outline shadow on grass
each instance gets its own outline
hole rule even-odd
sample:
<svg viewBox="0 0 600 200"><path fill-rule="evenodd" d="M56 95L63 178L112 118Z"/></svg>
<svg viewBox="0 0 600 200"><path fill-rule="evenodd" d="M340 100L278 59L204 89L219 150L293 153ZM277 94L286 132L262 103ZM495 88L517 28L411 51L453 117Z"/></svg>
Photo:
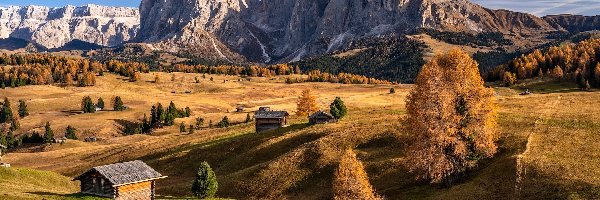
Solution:
<svg viewBox="0 0 600 200"><path fill-rule="evenodd" d="M515 89L521 92L528 90L533 93L545 94L558 93L562 93L581 92L581 91L577 86L576 84L566 81L544 81L540 82L535 82L527 84L522 84L514 87L514 90Z"/></svg>
<svg viewBox="0 0 600 200"><path fill-rule="evenodd" d="M80 193L66 194L60 194L49 192L28 192L26 193L40 196L44 196L44 198L39 198L42 199L50 198L65 199L70 199L89 200L107 200L112 198L94 196Z"/></svg>
<svg viewBox="0 0 600 200"><path fill-rule="evenodd" d="M308 142L313 141L323 136L318 134L299 134L283 138L272 143L264 143L272 139L277 138L308 127L308 124L294 124L287 127L260 133L250 132L245 132L227 136L203 143L184 146L161 153L148 156L143 158L148 164L169 177L168 179L158 181L163 185L169 185L169 187L158 188L158 193L171 195L182 196L189 195L187 190L181 191L181 187L188 186L183 183L191 183L195 173L201 162L206 161L209 163L218 176L220 186L232 189L226 190L220 190L218 195L228 197L243 194L236 190L238 182L244 180L231 180L234 174L242 173L246 174L258 169L261 164L268 161L276 158L288 152L290 148L295 148ZM263 147L258 149L259 145L267 144Z"/></svg>

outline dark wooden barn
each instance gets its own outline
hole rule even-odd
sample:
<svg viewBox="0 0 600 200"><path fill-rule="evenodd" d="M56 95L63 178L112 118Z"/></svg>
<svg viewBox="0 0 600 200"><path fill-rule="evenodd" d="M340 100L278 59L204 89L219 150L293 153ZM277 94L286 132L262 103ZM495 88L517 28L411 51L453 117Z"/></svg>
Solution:
<svg viewBox="0 0 600 200"><path fill-rule="evenodd" d="M153 200L155 196L155 181L166 177L157 172L142 161L136 160L137 161L125 162L95 167L82 174L74 179L81 181L81 193L105 197L109 197L118 200L139 200Z"/></svg>
<svg viewBox="0 0 600 200"><path fill-rule="evenodd" d="M338 121L330 114L323 111L319 111L309 116L309 123L312 124L321 124L334 123Z"/></svg>
<svg viewBox="0 0 600 200"><path fill-rule="evenodd" d="M287 118L289 115L289 113L285 111L273 111L268 107L261 107L257 112L256 110L254 117L256 125L256 132L261 132L265 131L279 128L283 127L287 125Z"/></svg>

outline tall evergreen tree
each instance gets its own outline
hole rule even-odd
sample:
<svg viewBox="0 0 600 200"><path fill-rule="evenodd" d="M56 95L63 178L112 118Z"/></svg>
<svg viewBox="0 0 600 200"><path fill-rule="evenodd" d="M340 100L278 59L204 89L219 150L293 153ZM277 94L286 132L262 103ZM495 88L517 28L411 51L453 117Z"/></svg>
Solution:
<svg viewBox="0 0 600 200"><path fill-rule="evenodd" d="M84 113L95 113L95 106L90 96L87 96L82 99L81 108Z"/></svg>
<svg viewBox="0 0 600 200"><path fill-rule="evenodd" d="M66 129L65 136L68 139L76 140L78 139L76 135L76 129L69 125Z"/></svg>
<svg viewBox="0 0 600 200"><path fill-rule="evenodd" d="M2 107L2 113L0 113L0 123L5 123L13 121L13 113L11 107L11 105L9 99L5 97Z"/></svg>
<svg viewBox="0 0 600 200"><path fill-rule="evenodd" d="M97 107L103 110L105 107L105 103L103 99L103 98L100 97L97 102L96 107Z"/></svg>
<svg viewBox="0 0 600 200"><path fill-rule="evenodd" d="M165 122L166 117L166 113L161 103L158 103L157 109L158 123L158 127L162 127L163 125L164 120Z"/></svg>
<svg viewBox="0 0 600 200"><path fill-rule="evenodd" d="M45 132L43 137L44 143L52 143L54 138L53 130L52 129L50 125L50 122L47 122L45 126Z"/></svg>
<svg viewBox="0 0 600 200"><path fill-rule="evenodd" d="M124 111L125 109L124 103L123 102L120 96L116 96L114 99L113 108L115 111Z"/></svg>
<svg viewBox="0 0 600 200"><path fill-rule="evenodd" d="M331 103L330 108L330 112L336 119L340 119L346 116L347 114L347 108L344 103L340 97L336 97L334 101Z"/></svg>
<svg viewBox="0 0 600 200"><path fill-rule="evenodd" d="M150 126L153 128L158 127L160 123L160 119L157 108L154 104L151 109Z"/></svg>
<svg viewBox="0 0 600 200"><path fill-rule="evenodd" d="M199 168L194 181L192 185L192 191L195 196L202 199L207 198L213 198L216 193L218 189L218 184L216 176L214 172L211 168L207 162L202 162Z"/></svg>
<svg viewBox="0 0 600 200"><path fill-rule="evenodd" d="M23 118L29 115L29 112L25 101L23 100L19 100L19 111L18 109L19 115L22 119Z"/></svg>

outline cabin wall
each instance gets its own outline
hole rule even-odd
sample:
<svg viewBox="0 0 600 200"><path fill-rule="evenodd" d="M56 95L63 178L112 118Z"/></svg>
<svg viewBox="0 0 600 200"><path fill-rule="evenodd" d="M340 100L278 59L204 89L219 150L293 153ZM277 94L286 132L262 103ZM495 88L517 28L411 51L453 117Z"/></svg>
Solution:
<svg viewBox="0 0 600 200"><path fill-rule="evenodd" d="M154 199L154 181L145 181L147 182L142 182L120 186L116 187L117 193L115 200L150 200Z"/></svg>
<svg viewBox="0 0 600 200"><path fill-rule="evenodd" d="M283 127L286 123L286 119L280 119L275 118L271 119L255 119L256 123L256 131L259 132L275 129Z"/></svg>
<svg viewBox="0 0 600 200"><path fill-rule="evenodd" d="M94 195L106 197L114 197L115 193L114 189L109 181L98 174L89 174L89 175L82 177L80 181L81 181L80 187L81 191L81 193Z"/></svg>

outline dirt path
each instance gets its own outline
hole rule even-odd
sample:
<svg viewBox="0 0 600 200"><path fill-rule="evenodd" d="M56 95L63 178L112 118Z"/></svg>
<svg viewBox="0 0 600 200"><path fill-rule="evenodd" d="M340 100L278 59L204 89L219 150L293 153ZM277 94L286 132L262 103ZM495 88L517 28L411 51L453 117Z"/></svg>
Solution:
<svg viewBox="0 0 600 200"><path fill-rule="evenodd" d="M523 159L527 158L527 156L531 150L532 146L536 143L536 136L540 135L535 133L543 133L542 126L543 120L555 113L562 97L563 96L558 96L555 100L549 101L544 105L540 113L535 122L531 131L528 136L525 150L521 154L517 155L516 160L516 172L515 191L515 195L516 199L520 199L523 181L527 173L527 170L525 165Z"/></svg>

